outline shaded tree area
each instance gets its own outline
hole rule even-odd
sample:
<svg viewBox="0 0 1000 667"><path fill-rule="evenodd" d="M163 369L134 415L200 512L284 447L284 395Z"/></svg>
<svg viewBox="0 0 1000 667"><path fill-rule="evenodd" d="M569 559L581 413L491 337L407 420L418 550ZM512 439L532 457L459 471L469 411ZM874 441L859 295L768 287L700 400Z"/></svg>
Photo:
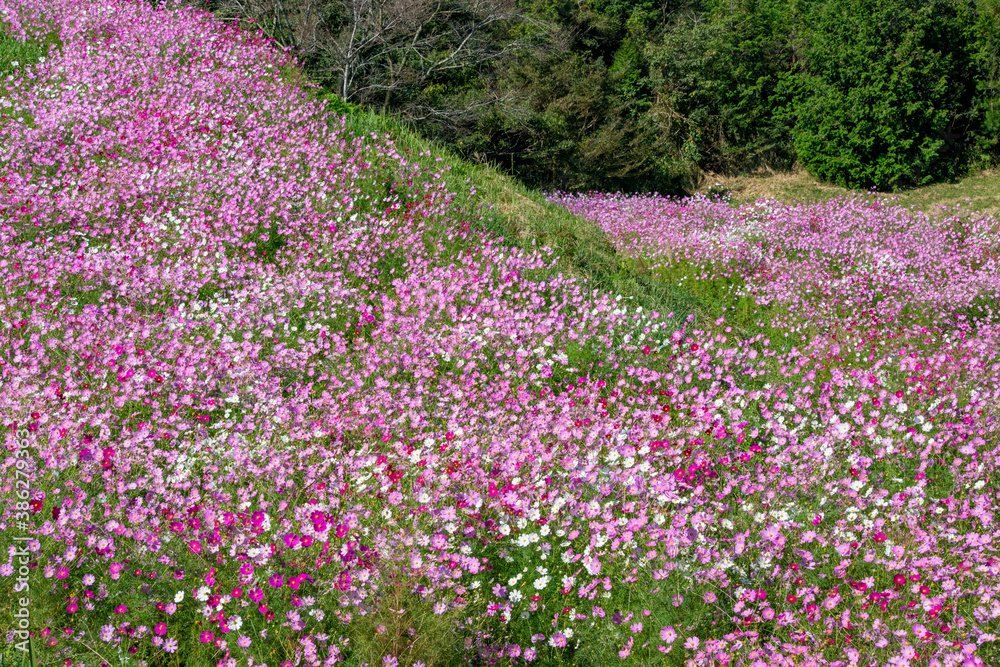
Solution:
<svg viewBox="0 0 1000 667"><path fill-rule="evenodd" d="M709 173L732 175L803 166L817 178L849 187L889 190L942 181L998 162L1000 140L1000 0L212 0L208 6L223 20L250 19L281 45L293 48L313 78L341 100L395 116L430 137L445 141L470 160L492 163L533 187L547 189L689 192Z"/></svg>

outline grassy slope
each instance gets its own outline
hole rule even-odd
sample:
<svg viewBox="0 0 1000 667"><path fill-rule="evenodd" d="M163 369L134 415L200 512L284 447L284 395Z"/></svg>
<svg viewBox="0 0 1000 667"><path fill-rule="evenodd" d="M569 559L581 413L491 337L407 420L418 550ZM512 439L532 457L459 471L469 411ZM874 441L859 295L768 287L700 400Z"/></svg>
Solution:
<svg viewBox="0 0 1000 667"><path fill-rule="evenodd" d="M618 255L600 228L593 223L571 214L561 207L548 202L542 194L531 190L491 166L473 164L463 159L443 144L426 139L390 117L364 111L355 111L348 115L348 129L358 135L374 133L391 136L398 147L413 154L423 154L418 161L438 161L449 168L449 188L458 192L474 188L473 200L485 209L480 211L482 227L502 237L508 246L526 248L534 245L551 247L560 258L558 270L569 276L586 279L595 288L631 299L634 305L663 314L673 312L677 318L704 314L704 307L693 294L661 282L640 263ZM466 211L472 216L477 211Z"/></svg>
<svg viewBox="0 0 1000 667"><path fill-rule="evenodd" d="M706 178L701 191L706 192L717 182L731 191L733 203L748 203L760 198L769 198L787 202L823 201L837 196L857 194L855 192L838 186L821 183L801 169L790 173L776 173L750 176L724 177L717 176ZM952 208L960 204L963 209L970 212L981 211L995 214L1000 213L1000 173L992 170L970 175L951 183L941 183L883 196L896 198L900 204L919 208L931 212L940 207Z"/></svg>

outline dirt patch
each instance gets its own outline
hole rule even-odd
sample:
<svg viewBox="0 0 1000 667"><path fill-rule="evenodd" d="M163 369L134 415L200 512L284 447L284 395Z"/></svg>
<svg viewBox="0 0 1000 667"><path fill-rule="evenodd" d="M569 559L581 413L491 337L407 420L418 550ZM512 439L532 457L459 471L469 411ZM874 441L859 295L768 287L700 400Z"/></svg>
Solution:
<svg viewBox="0 0 1000 667"><path fill-rule="evenodd" d="M783 201L801 201L824 200L843 194L850 194L851 191L841 187L822 183L811 177L804 169L798 168L790 172L779 172L767 171L752 175L737 176L733 177L714 174L706 174L702 187L697 191L706 194L719 184L731 192L733 199L741 203L751 202L760 199L775 199Z"/></svg>

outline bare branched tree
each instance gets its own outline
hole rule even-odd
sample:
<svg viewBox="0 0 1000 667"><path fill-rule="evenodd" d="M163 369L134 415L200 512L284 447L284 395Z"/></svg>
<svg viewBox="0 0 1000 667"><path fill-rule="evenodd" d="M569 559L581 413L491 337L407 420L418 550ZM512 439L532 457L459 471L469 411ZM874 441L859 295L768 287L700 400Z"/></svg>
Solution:
<svg viewBox="0 0 1000 667"><path fill-rule="evenodd" d="M402 110L414 121L464 117L498 101L497 95L487 94L466 104L434 104L422 93L459 72L476 73L531 45L541 30L519 31L524 37L512 37L514 27L527 21L513 0L217 0L216 13L223 18L250 18L282 46L294 48L316 74L344 100Z"/></svg>

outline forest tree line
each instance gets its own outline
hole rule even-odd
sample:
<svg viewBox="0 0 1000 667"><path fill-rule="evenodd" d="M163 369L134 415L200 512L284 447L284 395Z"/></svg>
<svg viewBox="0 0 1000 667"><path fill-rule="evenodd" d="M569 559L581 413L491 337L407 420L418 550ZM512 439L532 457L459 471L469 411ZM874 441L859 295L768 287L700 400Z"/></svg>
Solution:
<svg viewBox="0 0 1000 667"><path fill-rule="evenodd" d="M815 177L846 187L891 190L942 181L998 163L1000 146L1000 0L209 0L208 6L223 20L251 20L281 45L291 47L344 110L363 107L394 115L427 136L445 141L470 160L495 164L530 186L545 189L686 192L708 173L735 175L802 166Z"/></svg>

